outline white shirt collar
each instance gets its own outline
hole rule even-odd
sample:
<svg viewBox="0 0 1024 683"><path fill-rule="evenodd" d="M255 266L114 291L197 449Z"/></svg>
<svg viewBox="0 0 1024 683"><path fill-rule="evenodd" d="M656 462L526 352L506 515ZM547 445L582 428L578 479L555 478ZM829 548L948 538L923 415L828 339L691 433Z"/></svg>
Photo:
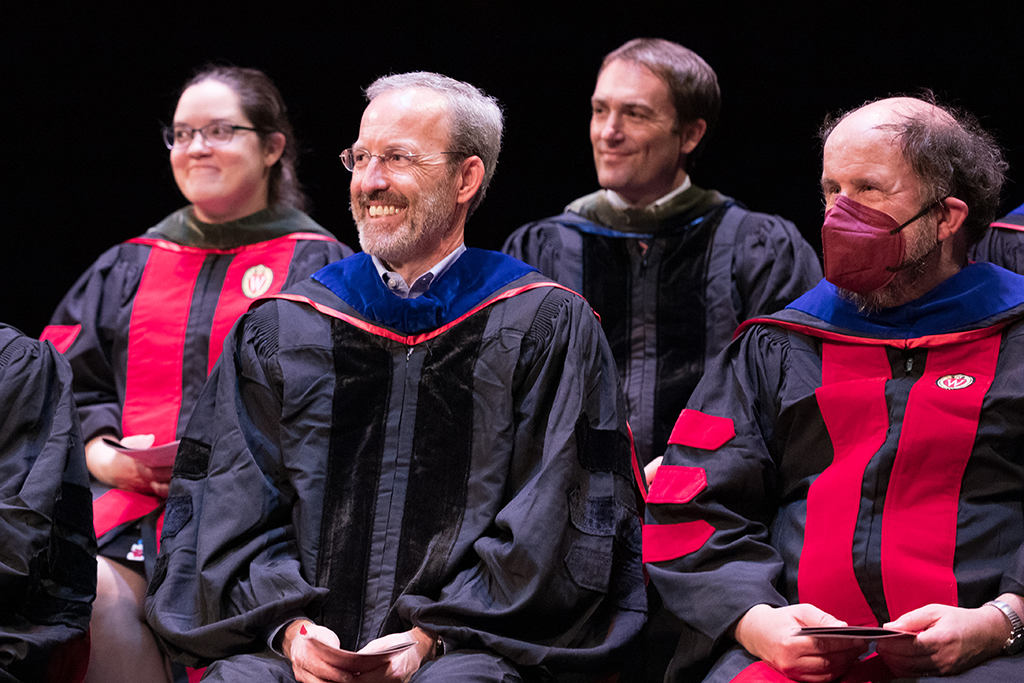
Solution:
<svg viewBox="0 0 1024 683"><path fill-rule="evenodd" d="M691 180L688 174L687 174L682 184L668 193L643 208L655 208L666 203L692 186ZM614 208L623 209L636 208L614 191L605 189L604 193L609 202Z"/></svg>
<svg viewBox="0 0 1024 683"><path fill-rule="evenodd" d="M402 276L395 272L389 270L382 261L375 256L371 255L371 259L387 289L400 298L406 299L415 298L426 292L434 281L444 273L467 249L463 242L451 253L436 264L428 271L415 280L411 287L407 284Z"/></svg>

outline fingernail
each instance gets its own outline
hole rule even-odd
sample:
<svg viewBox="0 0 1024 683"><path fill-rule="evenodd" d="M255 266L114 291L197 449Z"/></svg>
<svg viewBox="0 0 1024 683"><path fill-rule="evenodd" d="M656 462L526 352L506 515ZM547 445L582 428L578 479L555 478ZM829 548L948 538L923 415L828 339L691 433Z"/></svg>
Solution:
<svg viewBox="0 0 1024 683"><path fill-rule="evenodd" d="M306 626L305 628L304 624L300 626L300 635L306 635L307 633Z"/></svg>

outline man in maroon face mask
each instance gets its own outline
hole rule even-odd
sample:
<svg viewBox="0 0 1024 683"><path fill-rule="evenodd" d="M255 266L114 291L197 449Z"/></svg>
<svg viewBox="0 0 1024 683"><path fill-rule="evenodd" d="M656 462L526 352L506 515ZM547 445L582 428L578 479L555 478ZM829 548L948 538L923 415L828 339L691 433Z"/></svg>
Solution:
<svg viewBox="0 0 1024 683"><path fill-rule="evenodd" d="M693 631L687 647L680 647L668 680L693 676L693 659L713 652L720 657L707 680L805 681L917 679L950 674L958 681L1024 680L1024 450L1024 278L990 264L967 264L967 253L996 215L1005 164L995 142L972 119L916 98L892 98L866 104L825 126L822 184L827 208L822 230L826 280L778 314L743 324L737 339L708 371L677 422L663 462L650 486L643 552L648 571L669 608ZM838 637L805 634L803 627L884 627L900 634L889 637L861 630Z"/></svg>
<svg viewBox="0 0 1024 683"><path fill-rule="evenodd" d="M960 270L965 264L969 232L960 230L970 211L964 199L946 195L948 190L926 184L905 156L896 127L903 116L931 118L940 131L954 122L946 113L926 103L908 98L897 98L868 104L839 121L825 138L822 184L826 207L822 236L826 265L826 279L850 296L862 309L888 308L914 300Z"/></svg>

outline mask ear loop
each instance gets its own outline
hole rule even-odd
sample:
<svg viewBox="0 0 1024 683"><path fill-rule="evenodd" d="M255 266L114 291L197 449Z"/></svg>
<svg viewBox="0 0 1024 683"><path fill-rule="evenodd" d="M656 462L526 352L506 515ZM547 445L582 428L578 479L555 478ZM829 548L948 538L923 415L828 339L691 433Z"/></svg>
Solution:
<svg viewBox="0 0 1024 683"><path fill-rule="evenodd" d="M911 218L905 222L889 232L890 235L894 235L899 233L906 227L920 218L928 214L938 206L942 205L942 203L948 196L936 200L932 203L928 205Z"/></svg>
<svg viewBox="0 0 1024 683"><path fill-rule="evenodd" d="M942 204L947 196L937 200L925 208L912 218L896 229L890 232L891 235L895 234L911 223L925 215ZM886 268L887 271L895 273L906 269L913 266L916 262L912 262L896 268ZM919 261L931 254L931 253L941 243L937 240L935 246L923 257Z"/></svg>

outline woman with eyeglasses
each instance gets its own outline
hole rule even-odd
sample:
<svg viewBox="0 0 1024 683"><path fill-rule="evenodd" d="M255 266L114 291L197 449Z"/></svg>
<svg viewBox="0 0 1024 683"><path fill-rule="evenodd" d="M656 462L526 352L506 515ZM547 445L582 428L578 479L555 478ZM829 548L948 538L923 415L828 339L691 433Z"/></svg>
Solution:
<svg viewBox="0 0 1024 683"><path fill-rule="evenodd" d="M94 523L99 549L97 596L91 625L92 654L87 681L170 681L170 672L145 621L143 608L148 576L152 576L174 448L233 322L259 297L273 294L352 252L301 210L305 201L295 174L296 144L281 95L270 79L259 70L214 66L199 73L183 87L171 124L163 131L176 184L190 204L168 216L144 234L106 251L67 293L42 336L63 351L73 368L73 386L86 444L86 458L94 483ZM106 439L143 451L131 455L113 448Z"/></svg>

